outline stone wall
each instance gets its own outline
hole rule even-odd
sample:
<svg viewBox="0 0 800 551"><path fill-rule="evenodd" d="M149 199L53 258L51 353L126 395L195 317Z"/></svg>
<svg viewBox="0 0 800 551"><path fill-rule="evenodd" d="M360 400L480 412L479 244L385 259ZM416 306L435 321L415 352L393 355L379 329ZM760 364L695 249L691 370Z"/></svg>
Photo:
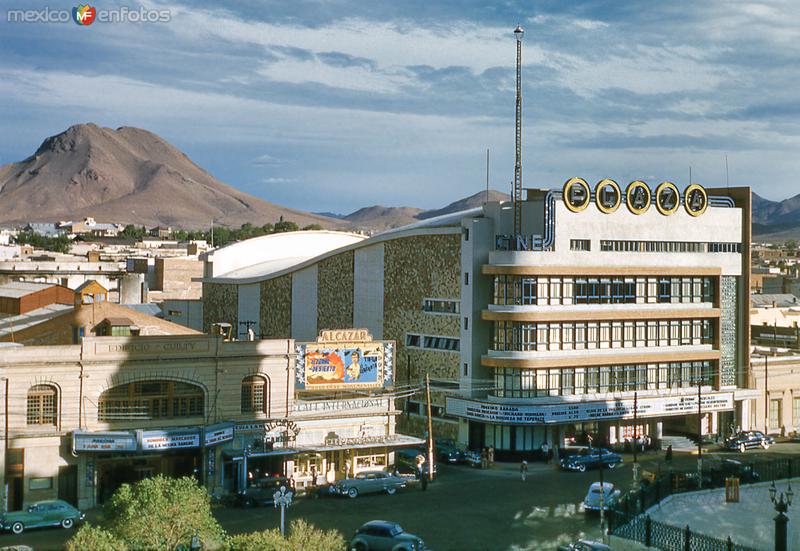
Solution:
<svg viewBox="0 0 800 551"><path fill-rule="evenodd" d="M385 245L384 268L384 338L397 341L395 380L398 385L423 383L426 372L433 379L445 379L456 381L459 376L460 353L452 351L438 351L409 348L405 346L406 333L410 332L437 336L460 337L460 315L443 315L423 312L422 303L424 298L439 298L460 299L460 235L441 235L417 236L387 241ZM416 434L424 434L424 417L404 416L399 419L399 430ZM437 436L455 437L457 424L435 421L434 432ZM443 407L445 402L443 393L432 392L432 404ZM424 403L424 394L415 396L413 400Z"/></svg>
<svg viewBox="0 0 800 551"><path fill-rule="evenodd" d="M291 323L292 275L285 275L261 282L260 297L260 327L263 338L291 338Z"/></svg>
<svg viewBox="0 0 800 551"><path fill-rule="evenodd" d="M203 283L203 329L205 333L209 332L212 324L219 322L226 322L231 324L233 335L238 334L238 289L236 285L231 284Z"/></svg>
<svg viewBox="0 0 800 551"><path fill-rule="evenodd" d="M317 330L353 328L354 277L354 251L347 251L318 262L317 294Z"/></svg>

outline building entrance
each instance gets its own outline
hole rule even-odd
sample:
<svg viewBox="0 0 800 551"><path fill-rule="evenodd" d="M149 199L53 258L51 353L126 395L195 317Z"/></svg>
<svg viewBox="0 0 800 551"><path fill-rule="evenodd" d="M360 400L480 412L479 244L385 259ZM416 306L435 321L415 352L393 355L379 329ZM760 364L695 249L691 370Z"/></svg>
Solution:
<svg viewBox="0 0 800 551"><path fill-rule="evenodd" d="M132 484L144 479L161 474L166 476L173 477L193 476L199 479L201 474L202 454L198 451L177 451L154 455L145 455L133 457L104 458L97 461L98 478L97 495L97 502L101 504L106 502L120 486L127 483Z"/></svg>

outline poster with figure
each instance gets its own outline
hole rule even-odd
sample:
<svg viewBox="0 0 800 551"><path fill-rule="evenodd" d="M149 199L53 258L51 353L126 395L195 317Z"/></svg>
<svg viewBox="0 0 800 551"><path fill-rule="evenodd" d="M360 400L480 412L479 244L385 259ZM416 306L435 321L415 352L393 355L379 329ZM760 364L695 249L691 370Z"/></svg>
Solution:
<svg viewBox="0 0 800 551"><path fill-rule="evenodd" d="M296 386L301 389L310 390L326 390L340 388L379 388L386 384L386 364L391 365L391 360L387 361L387 355L391 355L394 348L385 341L373 341L367 332L355 329L352 333L338 331L329 339L324 331L316 343L297 343ZM330 341L346 336L347 340Z"/></svg>

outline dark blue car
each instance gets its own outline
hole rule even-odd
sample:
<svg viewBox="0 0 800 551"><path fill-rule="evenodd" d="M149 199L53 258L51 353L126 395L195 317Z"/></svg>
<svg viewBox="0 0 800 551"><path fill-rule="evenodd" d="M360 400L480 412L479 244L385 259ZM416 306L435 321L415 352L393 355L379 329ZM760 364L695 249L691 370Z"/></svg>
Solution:
<svg viewBox="0 0 800 551"><path fill-rule="evenodd" d="M561 468L565 470L584 472L589 469L598 469L601 465L605 468L613 468L622 463L623 459L620 455L602 448L586 448L581 450L576 454L568 455L561 459L560 464Z"/></svg>

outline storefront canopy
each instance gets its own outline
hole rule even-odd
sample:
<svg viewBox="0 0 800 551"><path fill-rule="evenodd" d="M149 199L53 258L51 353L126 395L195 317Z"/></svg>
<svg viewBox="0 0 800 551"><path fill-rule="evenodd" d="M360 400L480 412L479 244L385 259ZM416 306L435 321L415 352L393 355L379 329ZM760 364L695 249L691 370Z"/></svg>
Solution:
<svg viewBox="0 0 800 551"><path fill-rule="evenodd" d="M420 438L404 435L396 435L382 439L371 439L364 441L359 441L359 439L348 439L337 441L334 443L315 446L309 446L309 451L322 452L349 449L382 448L398 448L425 445L426 441Z"/></svg>

